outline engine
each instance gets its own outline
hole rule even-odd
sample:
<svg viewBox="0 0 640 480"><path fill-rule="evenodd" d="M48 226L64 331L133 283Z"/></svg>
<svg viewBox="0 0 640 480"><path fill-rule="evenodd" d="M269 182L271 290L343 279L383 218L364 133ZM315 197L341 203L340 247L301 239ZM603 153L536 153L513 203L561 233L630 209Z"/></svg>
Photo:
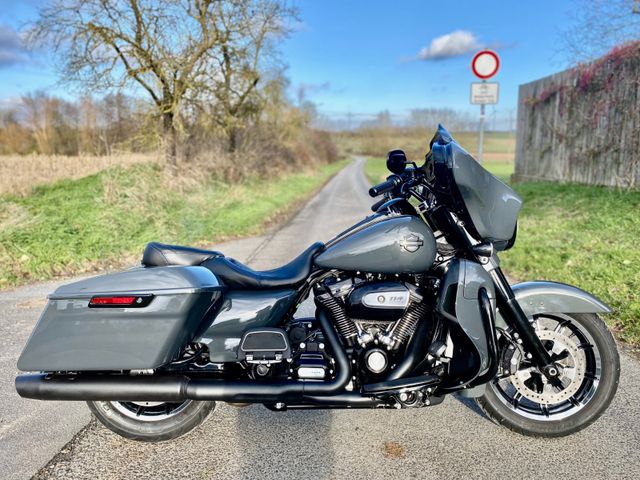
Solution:
<svg viewBox="0 0 640 480"><path fill-rule="evenodd" d="M357 382L363 383L377 381L386 376L404 354L407 345L421 320L428 317L430 310L428 280L422 284L414 277L404 279L364 276L344 279L329 277L314 287L315 300L318 305L328 310L354 366ZM332 352L328 349L322 332L314 318L293 319L283 328L265 328L251 329L245 332L238 350L238 359L255 379L278 377L318 380L329 379L334 374Z"/></svg>
<svg viewBox="0 0 640 480"><path fill-rule="evenodd" d="M325 281L321 287L316 289L316 301L330 310L337 328L346 346L351 348L356 361L368 380L373 380L386 374L402 352L415 331L420 320L426 317L429 312L425 289L419 287L417 281L379 278L352 278L342 279L331 277Z"/></svg>

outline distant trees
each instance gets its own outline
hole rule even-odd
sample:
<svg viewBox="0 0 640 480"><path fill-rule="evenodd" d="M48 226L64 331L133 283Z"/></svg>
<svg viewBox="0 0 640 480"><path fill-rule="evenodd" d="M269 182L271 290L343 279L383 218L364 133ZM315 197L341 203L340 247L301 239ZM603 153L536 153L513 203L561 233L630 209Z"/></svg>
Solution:
<svg viewBox="0 0 640 480"><path fill-rule="evenodd" d="M276 41L288 32L287 24L296 12L281 0L194 0L172 1L142 0L55 0L40 9L39 18L31 30L30 39L33 44L48 44L59 54L64 81L76 84L87 90L111 90L129 87L147 94L161 123L166 161L174 167L177 162L179 135L183 127L184 113L189 103L192 111L208 111L214 121L227 137L229 151L238 148L238 133L247 118L259 114L259 85L275 53Z"/></svg>
<svg viewBox="0 0 640 480"><path fill-rule="evenodd" d="M452 131L468 131L477 128L477 121L476 117L467 111L448 108L417 108L409 111L407 117L394 119L392 114L387 110L382 111L376 114L373 119L362 121L359 127L361 129L391 129L395 128L410 129L423 129L434 130L440 122L442 124Z"/></svg>
<svg viewBox="0 0 640 480"><path fill-rule="evenodd" d="M91 155L107 155L119 151L135 151L148 150L153 144L158 132L153 122L149 122L151 106L146 103L122 94L109 94L102 98L83 97L76 101L65 100L39 91L24 96L19 104L0 113L0 154L23 154L32 153L70 155L86 154Z"/></svg>
<svg viewBox="0 0 640 480"><path fill-rule="evenodd" d="M409 112L407 123L408 127L418 128L435 129L439 123L443 125L448 129L455 132L474 130L477 126L477 117L466 111L462 111L449 108L423 108L421 109L414 109Z"/></svg>

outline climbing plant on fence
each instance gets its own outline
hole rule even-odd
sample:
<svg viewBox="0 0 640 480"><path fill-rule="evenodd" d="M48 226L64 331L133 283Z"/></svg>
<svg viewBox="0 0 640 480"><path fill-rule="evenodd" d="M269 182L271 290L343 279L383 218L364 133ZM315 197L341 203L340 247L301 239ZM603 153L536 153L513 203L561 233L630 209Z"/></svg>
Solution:
<svg viewBox="0 0 640 480"><path fill-rule="evenodd" d="M596 60L520 86L518 110L516 160L514 180L551 180L623 187L640 187L640 40L616 47L606 55Z"/></svg>

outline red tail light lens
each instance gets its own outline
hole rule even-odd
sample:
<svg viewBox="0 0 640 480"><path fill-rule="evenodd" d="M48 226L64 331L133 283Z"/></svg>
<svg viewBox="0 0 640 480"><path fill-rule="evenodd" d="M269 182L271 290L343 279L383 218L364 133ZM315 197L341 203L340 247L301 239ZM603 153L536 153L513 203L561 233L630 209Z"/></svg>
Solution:
<svg viewBox="0 0 640 480"><path fill-rule="evenodd" d="M96 296L92 297L89 303L89 308L99 308L118 307L122 308L127 307L138 307L138 308L147 306L151 301L153 297L152 295L141 295L135 296L127 295L125 296Z"/></svg>

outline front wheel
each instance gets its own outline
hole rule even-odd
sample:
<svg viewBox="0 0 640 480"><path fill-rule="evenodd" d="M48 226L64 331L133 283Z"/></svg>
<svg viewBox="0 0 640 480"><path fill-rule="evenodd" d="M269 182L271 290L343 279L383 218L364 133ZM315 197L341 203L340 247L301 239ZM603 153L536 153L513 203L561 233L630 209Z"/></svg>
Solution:
<svg viewBox="0 0 640 480"><path fill-rule="evenodd" d="M158 442L173 439L183 435L200 425L215 408L215 402L211 401L201 402L189 400L180 403L145 402L95 401L87 402L90 409L100 422L114 432L126 438L133 440L151 442Z"/></svg>
<svg viewBox="0 0 640 480"><path fill-rule="evenodd" d="M544 437L560 437L574 433L593 423L607 409L615 394L619 381L620 363L615 341L603 321L595 314L546 314L536 317L534 323L536 333L561 372L553 385L531 364L518 341L506 341L506 336L501 340L500 369L498 376L488 384L484 396L478 399L478 403L488 416L497 423L524 435Z"/></svg>

